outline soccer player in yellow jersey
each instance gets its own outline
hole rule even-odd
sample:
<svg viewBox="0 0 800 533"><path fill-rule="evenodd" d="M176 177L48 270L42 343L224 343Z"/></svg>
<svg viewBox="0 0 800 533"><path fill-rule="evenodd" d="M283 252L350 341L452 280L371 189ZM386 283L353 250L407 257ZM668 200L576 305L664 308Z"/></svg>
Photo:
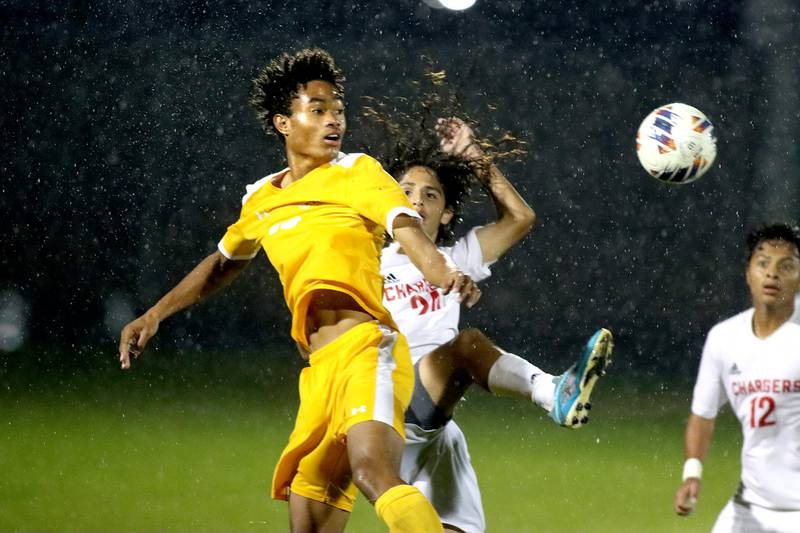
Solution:
<svg viewBox="0 0 800 533"><path fill-rule="evenodd" d="M481 295L477 288L428 238L404 192L374 159L362 154L344 154L339 152L346 127L341 73L328 53L316 48L280 57L268 64L254 81L251 101L265 130L275 132L284 142L289 167L248 186L238 221L229 227L217 248L150 309L123 329L119 347L120 366L127 370L166 317L197 302L234 279L262 247L283 282L285 300L292 314L292 336L310 363L300 375L300 405L295 427L274 473L272 496L289 501L290 528L293 532L343 531L358 488L375 505L376 511L392 532L443 531L433 507L416 488L404 483L398 476L404 434L403 415L412 394L414 375L407 344L383 306L379 260L385 231L392 235L430 282L447 292L455 291L471 307Z"/></svg>

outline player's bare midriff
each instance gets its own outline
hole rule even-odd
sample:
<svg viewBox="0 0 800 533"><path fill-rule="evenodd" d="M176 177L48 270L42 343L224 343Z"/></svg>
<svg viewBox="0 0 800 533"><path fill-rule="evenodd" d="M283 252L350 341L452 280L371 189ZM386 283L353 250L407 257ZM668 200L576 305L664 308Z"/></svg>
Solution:
<svg viewBox="0 0 800 533"><path fill-rule="evenodd" d="M307 314L306 329L310 348L312 352L318 350L334 340L350 329L362 323L375 320L375 318L369 314L351 297L346 293L330 290L318 290L313 293ZM308 359L308 354L303 354L304 359Z"/></svg>

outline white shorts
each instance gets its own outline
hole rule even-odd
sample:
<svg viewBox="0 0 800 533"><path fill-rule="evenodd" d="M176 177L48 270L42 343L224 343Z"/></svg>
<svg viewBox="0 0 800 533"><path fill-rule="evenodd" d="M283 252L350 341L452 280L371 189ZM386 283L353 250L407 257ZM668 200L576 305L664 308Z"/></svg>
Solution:
<svg viewBox="0 0 800 533"><path fill-rule="evenodd" d="M800 511L780 511L745 503L736 502L731 498L719 515L712 529L712 533L800 533Z"/></svg>
<svg viewBox="0 0 800 533"><path fill-rule="evenodd" d="M454 526L468 533L481 533L485 531L485 520L477 478L471 463L464 435L454 421L450 420L442 427L430 430L425 430L414 424L405 423L406 441L401 466L400 477L420 490L431 502L444 524Z"/></svg>

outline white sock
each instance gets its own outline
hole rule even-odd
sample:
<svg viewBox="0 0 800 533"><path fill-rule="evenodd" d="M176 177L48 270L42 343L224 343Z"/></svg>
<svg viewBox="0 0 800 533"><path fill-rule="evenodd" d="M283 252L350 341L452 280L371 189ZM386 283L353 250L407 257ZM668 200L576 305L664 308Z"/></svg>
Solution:
<svg viewBox="0 0 800 533"><path fill-rule="evenodd" d="M540 406L548 412L552 411L554 405L555 387L556 385L554 376L550 374L542 372L533 378L533 389L532 398L533 402Z"/></svg>
<svg viewBox="0 0 800 533"><path fill-rule="evenodd" d="M546 373L526 360L516 355L501 350L501 355L490 369L487 381L490 391L495 394L527 399L539 405L549 412L553 407L555 386L552 375Z"/></svg>

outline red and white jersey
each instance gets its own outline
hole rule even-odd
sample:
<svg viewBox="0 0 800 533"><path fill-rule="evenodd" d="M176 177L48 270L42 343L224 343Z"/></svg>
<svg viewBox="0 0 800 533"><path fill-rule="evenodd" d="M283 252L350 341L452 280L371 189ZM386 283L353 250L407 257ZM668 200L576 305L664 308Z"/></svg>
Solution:
<svg viewBox="0 0 800 533"><path fill-rule="evenodd" d="M742 496L745 501L764 507L783 510L800 510L800 324L788 321L766 339L760 339L753 334L752 321L754 312L752 308L715 325L707 336L693 397L692 413L712 420L727 398L742 426L743 442L741 457L742 469L741 480L744 488Z"/></svg>
<svg viewBox="0 0 800 533"><path fill-rule="evenodd" d="M383 304L388 309L399 329L407 338L414 363L437 347L453 339L459 331L460 305L457 293L453 292L447 295L424 279L423 275L411 262L407 255L398 252L400 246L395 242L383 249L381 257L381 273L384 279ZM467 235L457 240L453 246L439 248L450 256L458 267L476 282L491 276L490 265L484 262L476 232L474 227Z"/></svg>

